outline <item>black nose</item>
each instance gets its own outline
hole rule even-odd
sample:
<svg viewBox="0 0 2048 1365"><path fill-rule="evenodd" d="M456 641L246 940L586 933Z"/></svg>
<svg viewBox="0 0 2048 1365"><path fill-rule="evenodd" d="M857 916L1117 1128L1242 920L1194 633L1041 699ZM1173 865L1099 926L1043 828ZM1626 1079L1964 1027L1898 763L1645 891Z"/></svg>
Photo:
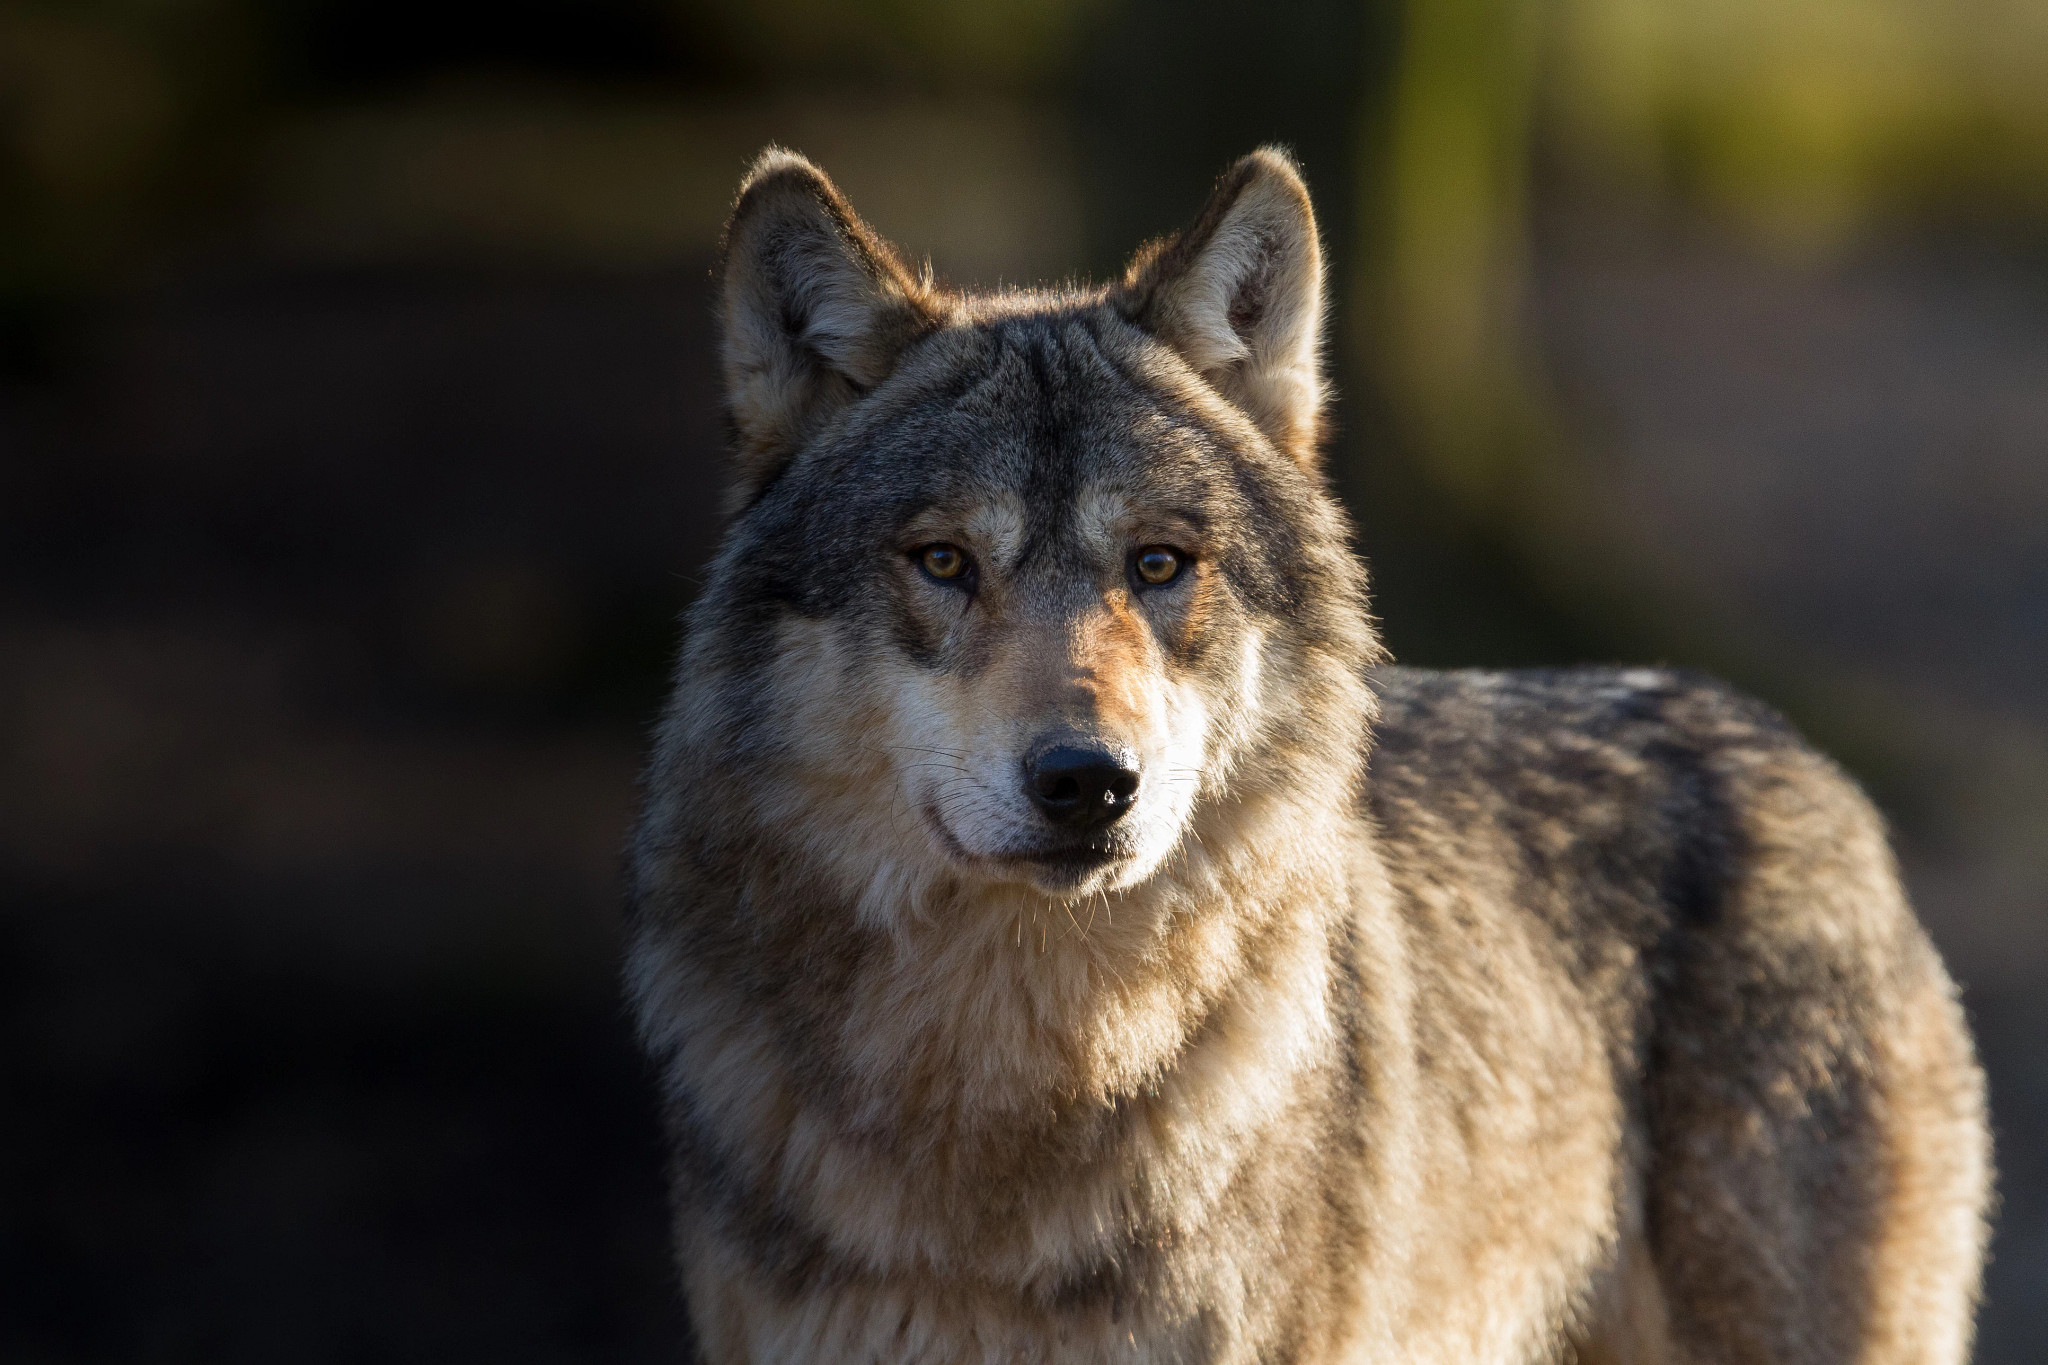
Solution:
<svg viewBox="0 0 2048 1365"><path fill-rule="evenodd" d="M1055 745L1039 752L1026 761L1026 788L1034 804L1053 823L1077 829L1090 829L1106 825L1123 816L1134 803L1140 774L1107 749L1077 745Z"/></svg>

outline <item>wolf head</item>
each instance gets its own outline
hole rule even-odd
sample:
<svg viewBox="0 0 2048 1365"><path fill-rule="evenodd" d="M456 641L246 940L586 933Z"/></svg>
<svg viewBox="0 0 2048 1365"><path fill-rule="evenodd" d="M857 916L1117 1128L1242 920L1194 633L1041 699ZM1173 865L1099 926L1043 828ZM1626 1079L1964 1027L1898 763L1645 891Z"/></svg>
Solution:
<svg viewBox="0 0 2048 1365"><path fill-rule="evenodd" d="M772 857L815 861L874 905L916 896L930 879L1069 899L1139 886L1202 835L1203 821L1257 801L1349 808L1370 704L1360 674L1377 651L1347 530L1318 470L1323 268L1304 183L1284 154L1265 149L1238 162L1187 231L1142 250L1119 282L1099 289L966 295L940 289L861 222L825 175L799 156L771 150L745 180L725 241L722 302L724 374L737 452L729 532L697 604L650 789L670 817Z"/></svg>

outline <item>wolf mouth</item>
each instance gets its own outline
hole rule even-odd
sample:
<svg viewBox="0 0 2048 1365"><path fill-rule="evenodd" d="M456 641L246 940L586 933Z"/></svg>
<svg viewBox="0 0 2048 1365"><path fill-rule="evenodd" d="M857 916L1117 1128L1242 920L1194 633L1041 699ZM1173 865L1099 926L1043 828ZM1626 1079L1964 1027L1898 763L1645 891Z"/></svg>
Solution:
<svg viewBox="0 0 2048 1365"><path fill-rule="evenodd" d="M927 824L949 856L963 863L979 862L1041 869L1077 876L1104 866L1122 856L1126 852L1113 842L1077 843L1004 850L987 854L977 854L966 848L948 826L936 806L927 803L921 810Z"/></svg>
<svg viewBox="0 0 2048 1365"><path fill-rule="evenodd" d="M1120 854L1115 847L1104 845L1071 845L1042 849L1033 849L1001 855L1002 861L1075 873L1092 870L1115 860Z"/></svg>

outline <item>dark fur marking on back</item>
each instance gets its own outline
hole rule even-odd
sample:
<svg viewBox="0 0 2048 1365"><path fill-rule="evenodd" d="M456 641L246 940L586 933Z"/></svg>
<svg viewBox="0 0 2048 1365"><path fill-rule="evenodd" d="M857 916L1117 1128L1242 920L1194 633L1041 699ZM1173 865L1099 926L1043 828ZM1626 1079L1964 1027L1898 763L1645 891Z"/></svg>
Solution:
<svg viewBox="0 0 2048 1365"><path fill-rule="evenodd" d="M1645 747L1644 756L1666 772L1668 783L1661 806L1661 816L1672 840L1671 852L1660 883L1660 897L1681 922L1706 927L1720 919L1731 883L1744 856L1744 838L1722 784L1697 748L1660 738Z"/></svg>

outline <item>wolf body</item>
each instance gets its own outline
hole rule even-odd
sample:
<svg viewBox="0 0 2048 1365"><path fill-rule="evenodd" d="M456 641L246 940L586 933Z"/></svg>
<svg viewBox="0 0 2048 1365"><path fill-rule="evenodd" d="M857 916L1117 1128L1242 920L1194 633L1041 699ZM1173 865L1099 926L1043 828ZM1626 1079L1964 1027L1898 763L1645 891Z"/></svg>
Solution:
<svg viewBox="0 0 2048 1365"><path fill-rule="evenodd" d="M699 1354L709 1362L1960 1362L1968 1352L1990 1174L1981 1082L1951 984L1902 897L1879 819L1854 785L1764 708L1701 678L1654 670L1436 674L1386 667L1366 609L1363 573L1317 464L1322 268L1307 192L1285 156L1264 150L1235 166L1195 222L1102 289L962 296L909 269L807 161L771 151L742 187L722 277L726 375L737 448L730 530L697 602L648 773L634 856L628 989L662 1088L678 1260Z"/></svg>

